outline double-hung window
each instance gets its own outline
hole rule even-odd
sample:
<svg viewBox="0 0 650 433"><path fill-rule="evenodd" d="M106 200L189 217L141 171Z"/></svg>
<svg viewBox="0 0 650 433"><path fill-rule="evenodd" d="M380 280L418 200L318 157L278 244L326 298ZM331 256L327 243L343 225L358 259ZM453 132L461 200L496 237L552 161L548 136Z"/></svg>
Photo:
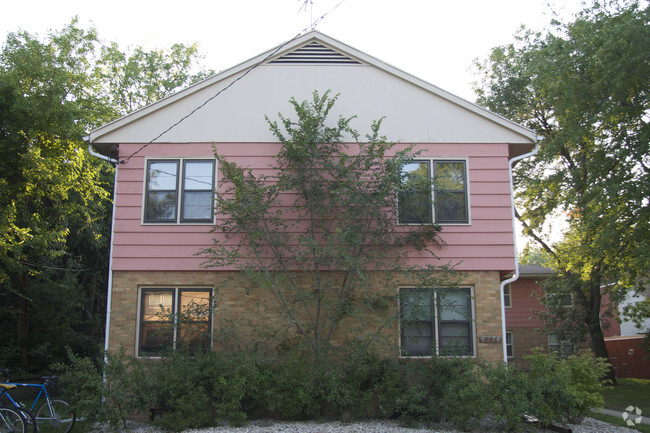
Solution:
<svg viewBox="0 0 650 433"><path fill-rule="evenodd" d="M471 288L451 288L434 291L430 289L414 288L401 288L400 293L400 354L405 357L441 355L446 356L474 356L474 315Z"/></svg>
<svg viewBox="0 0 650 433"><path fill-rule="evenodd" d="M413 160L402 167L401 185L398 195L398 220L400 224L428 224L435 223L448 224L469 222L466 162L462 160Z"/></svg>
<svg viewBox="0 0 650 433"><path fill-rule="evenodd" d="M153 223L209 223L213 221L214 206L215 160L187 159L167 159L165 160L148 160L147 164L144 212L144 222Z"/></svg>
<svg viewBox="0 0 650 433"><path fill-rule="evenodd" d="M561 335L557 333L548 333L548 341L549 351L556 353L561 357L566 357L576 354L575 346L572 340L574 336L571 334Z"/></svg>
<svg viewBox="0 0 650 433"><path fill-rule="evenodd" d="M212 294L211 289L180 288L142 288L140 295L139 356L146 356L156 355L165 350L174 349L182 349L193 352L210 348L211 342L211 328Z"/></svg>
<svg viewBox="0 0 650 433"><path fill-rule="evenodd" d="M513 333L509 331L510 332L506 332L506 348L507 358L513 358L514 356L514 350Z"/></svg>

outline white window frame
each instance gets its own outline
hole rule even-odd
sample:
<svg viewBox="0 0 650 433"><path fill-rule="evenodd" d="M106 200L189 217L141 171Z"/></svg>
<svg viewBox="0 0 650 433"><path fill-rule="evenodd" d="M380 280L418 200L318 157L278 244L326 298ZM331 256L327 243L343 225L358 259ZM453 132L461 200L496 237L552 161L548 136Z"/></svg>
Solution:
<svg viewBox="0 0 650 433"><path fill-rule="evenodd" d="M197 162L212 162L212 194L216 193L217 169L216 158L195 157L153 158L154 157L145 159L143 187L142 212L142 223L148 225L212 225L215 221L215 203L213 198L211 202L211 215L210 219L199 219L183 218L183 207L186 192L191 192L192 190L185 190L185 177L186 163ZM176 195L176 214L174 220L151 220L147 219L147 209L148 201L150 170L150 164L157 162L173 162L177 163L176 183L175 189Z"/></svg>
<svg viewBox="0 0 650 433"><path fill-rule="evenodd" d="M511 286L512 285L508 284L504 286L504 307L507 308L512 308L512 291Z"/></svg>
<svg viewBox="0 0 650 433"><path fill-rule="evenodd" d="M172 314L178 314L181 292L186 291L198 291L209 292L210 308L208 321L208 326L210 337L210 348L212 349L213 324L214 288L202 286L173 286L158 285L154 286L144 286L138 287L137 307L136 328L135 355L141 358L160 358L159 354L152 352L143 351L141 338L144 321L143 294L148 291L173 292L172 310ZM173 326L172 337L172 348L176 349L179 328L177 324L169 325Z"/></svg>
<svg viewBox="0 0 650 433"><path fill-rule="evenodd" d="M507 358L514 358L514 335L512 331L506 331L506 346Z"/></svg>
<svg viewBox="0 0 650 433"><path fill-rule="evenodd" d="M441 221L437 218L436 205L436 188L431 188L431 203L432 207L431 212L431 222L399 222L399 198L398 200L397 221L399 225L424 225L429 224L452 225L471 225L471 215L469 171L469 162L467 157L418 157L409 162L427 162L429 171L428 175L431 180L435 175L435 163L463 163L464 168L465 192L464 196L466 209L466 221Z"/></svg>
<svg viewBox="0 0 650 433"><path fill-rule="evenodd" d="M477 358L476 318L476 314L474 292L474 288L469 286L464 286L436 289L426 289L410 286L398 287L398 298L399 324L398 329L399 349L399 357L407 359L414 358L431 358L433 355L408 355L403 353L403 345L402 341L403 337L402 328L402 290L430 290L434 307L432 318L433 334L433 341L432 345L435 349L435 356ZM440 355L440 338L439 334L440 328L440 323L438 305L438 293L454 289L469 290L471 317L468 321L470 322L470 346L471 354L467 355Z"/></svg>

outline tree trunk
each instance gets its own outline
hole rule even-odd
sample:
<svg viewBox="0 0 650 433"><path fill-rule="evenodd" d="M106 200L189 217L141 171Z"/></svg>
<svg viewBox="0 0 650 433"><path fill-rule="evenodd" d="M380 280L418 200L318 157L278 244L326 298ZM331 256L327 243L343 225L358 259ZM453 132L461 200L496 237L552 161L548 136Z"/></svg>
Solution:
<svg viewBox="0 0 650 433"><path fill-rule="evenodd" d="M603 358L609 360L609 354L605 343L600 321L600 312L591 309L586 312L586 320L589 333L591 349L596 357ZM613 385L617 383L614 368L610 363L610 368L606 375L606 379L610 381Z"/></svg>

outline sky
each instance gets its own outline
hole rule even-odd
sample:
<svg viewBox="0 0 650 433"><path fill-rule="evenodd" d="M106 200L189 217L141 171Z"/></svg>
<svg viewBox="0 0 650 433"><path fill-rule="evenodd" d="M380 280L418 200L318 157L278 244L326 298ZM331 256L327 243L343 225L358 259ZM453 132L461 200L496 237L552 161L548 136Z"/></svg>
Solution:
<svg viewBox="0 0 650 433"><path fill-rule="evenodd" d="M240 0L182 1L116 0L108 1L86 0L22 0L5 3L0 14L0 39L4 44L8 32L23 30L44 37L49 30L60 30L76 15L82 28L95 27L101 40L117 42L121 49L138 46L148 49L164 49L175 43L191 44L198 41L200 51L204 56L203 67L217 71L232 67L288 40L317 23L316 30L469 101L475 100L472 84L476 77L471 70L473 60L487 57L492 47L510 43L521 25L536 30L543 30L554 17L569 18L583 7L580 0L310 0Z"/></svg>

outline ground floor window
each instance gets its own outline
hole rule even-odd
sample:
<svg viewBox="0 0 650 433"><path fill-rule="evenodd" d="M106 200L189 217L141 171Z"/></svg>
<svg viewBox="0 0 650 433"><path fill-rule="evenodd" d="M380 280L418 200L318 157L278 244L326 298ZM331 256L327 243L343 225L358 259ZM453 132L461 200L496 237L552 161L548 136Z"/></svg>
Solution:
<svg viewBox="0 0 650 433"><path fill-rule="evenodd" d="M140 307L139 346L138 355L143 356L159 355L164 349L183 349L191 351L203 350L210 347L211 335L212 289L182 288L142 288L140 292Z"/></svg>
<svg viewBox="0 0 650 433"><path fill-rule="evenodd" d="M566 335L562 336L553 332L548 335L548 343L549 351L557 354L562 357L567 357L575 354L575 346L571 335Z"/></svg>
<svg viewBox="0 0 650 433"><path fill-rule="evenodd" d="M454 288L437 290L418 288L401 288L399 296L400 302L400 355L406 357L439 355L446 356L471 356L475 355L474 342L474 311L472 299L472 290L468 288Z"/></svg>
<svg viewBox="0 0 650 433"><path fill-rule="evenodd" d="M514 356L513 334L512 332L506 332L506 349L507 357L509 358L513 358Z"/></svg>

